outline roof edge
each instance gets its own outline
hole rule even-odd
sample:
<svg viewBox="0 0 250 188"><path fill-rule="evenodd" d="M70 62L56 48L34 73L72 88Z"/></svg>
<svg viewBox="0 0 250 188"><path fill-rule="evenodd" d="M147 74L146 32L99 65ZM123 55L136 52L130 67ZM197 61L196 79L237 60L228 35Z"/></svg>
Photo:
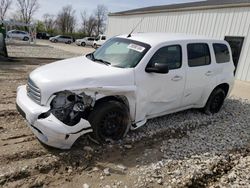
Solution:
<svg viewBox="0 0 250 188"><path fill-rule="evenodd" d="M218 5L214 5L191 7L186 7L170 9L153 10L149 11L140 11L140 10L133 12L121 12L109 13L108 16L124 16L131 15L146 14L155 13L172 12L190 11L199 10L217 9L220 8L230 8L243 7L250 6L250 2L248 3L242 3L230 4Z"/></svg>

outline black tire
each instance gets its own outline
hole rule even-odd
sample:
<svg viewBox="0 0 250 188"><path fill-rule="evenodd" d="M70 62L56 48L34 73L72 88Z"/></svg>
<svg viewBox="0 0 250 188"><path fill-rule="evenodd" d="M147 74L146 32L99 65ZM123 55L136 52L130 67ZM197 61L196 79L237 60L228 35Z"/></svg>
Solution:
<svg viewBox="0 0 250 188"><path fill-rule="evenodd" d="M56 43L58 42L56 38L53 42Z"/></svg>
<svg viewBox="0 0 250 188"><path fill-rule="evenodd" d="M23 40L24 41L28 41L30 39L28 37L24 37Z"/></svg>
<svg viewBox="0 0 250 188"><path fill-rule="evenodd" d="M97 44L94 44L93 47L95 49L97 49Z"/></svg>
<svg viewBox="0 0 250 188"><path fill-rule="evenodd" d="M100 143L105 143L111 140L116 141L121 139L125 136L129 129L130 122L130 118L129 111L126 105L116 101L106 101L108 102L103 102L97 105L90 114L88 119L93 129L93 131L90 135L91 138Z"/></svg>
<svg viewBox="0 0 250 188"><path fill-rule="evenodd" d="M71 44L71 41L68 41L67 44Z"/></svg>
<svg viewBox="0 0 250 188"><path fill-rule="evenodd" d="M225 91L223 89L219 88L216 89L212 91L214 92L211 93L205 106L203 109L203 110L205 113L211 115L209 114L214 114L219 112L223 104L226 97Z"/></svg>
<svg viewBox="0 0 250 188"><path fill-rule="evenodd" d="M82 41L81 46L85 47L83 46L86 46L86 44L87 43L83 42Z"/></svg>

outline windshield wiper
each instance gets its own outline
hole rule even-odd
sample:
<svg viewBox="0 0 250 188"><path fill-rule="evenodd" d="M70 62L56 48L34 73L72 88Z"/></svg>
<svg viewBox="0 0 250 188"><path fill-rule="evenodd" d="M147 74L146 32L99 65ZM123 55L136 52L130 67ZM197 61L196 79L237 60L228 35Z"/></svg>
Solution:
<svg viewBox="0 0 250 188"><path fill-rule="evenodd" d="M97 61L102 63L106 65L111 65L111 63L106 61L102 59L99 59L95 58L93 53L89 53L91 54L87 54L87 56L90 56L91 60L95 62Z"/></svg>
<svg viewBox="0 0 250 188"><path fill-rule="evenodd" d="M103 60L101 59L94 59L94 61L97 61L102 63L106 65L111 65L111 63Z"/></svg>

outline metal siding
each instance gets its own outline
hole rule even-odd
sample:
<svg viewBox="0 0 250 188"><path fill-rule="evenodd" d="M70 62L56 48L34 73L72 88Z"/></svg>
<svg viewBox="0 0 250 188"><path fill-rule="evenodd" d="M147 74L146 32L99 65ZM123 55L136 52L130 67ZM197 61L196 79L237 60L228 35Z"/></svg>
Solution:
<svg viewBox="0 0 250 188"><path fill-rule="evenodd" d="M200 10L186 11L174 12L158 13L144 14L121 16L109 16L107 31L107 36L110 37L121 34L129 33L136 24L144 17L143 21L134 32L174 32L195 34L204 35L220 39L224 39L225 36L241 36L246 37L243 44L242 51L239 61L236 76L237 79L250 81L250 7L239 7L237 8L226 8L220 9Z"/></svg>

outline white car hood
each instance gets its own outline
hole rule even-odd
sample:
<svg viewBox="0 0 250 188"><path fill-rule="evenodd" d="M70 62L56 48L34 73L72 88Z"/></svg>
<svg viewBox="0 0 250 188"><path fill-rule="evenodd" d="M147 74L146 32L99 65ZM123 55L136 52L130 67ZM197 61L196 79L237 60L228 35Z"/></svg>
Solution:
<svg viewBox="0 0 250 188"><path fill-rule="evenodd" d="M51 95L57 92L67 90L77 90L87 88L94 88L113 87L111 88L126 86L134 86L134 68L120 68L109 66L96 62L94 62L84 56L68 59L42 66L36 69L30 74L30 78L36 86L40 89L42 98L40 103L45 104Z"/></svg>

